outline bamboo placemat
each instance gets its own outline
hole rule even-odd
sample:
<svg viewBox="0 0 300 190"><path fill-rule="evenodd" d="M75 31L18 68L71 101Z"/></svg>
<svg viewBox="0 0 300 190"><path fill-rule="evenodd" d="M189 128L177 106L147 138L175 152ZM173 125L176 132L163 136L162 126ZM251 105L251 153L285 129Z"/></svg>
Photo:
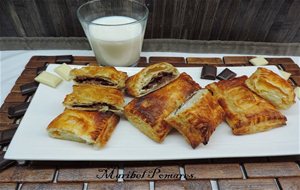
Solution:
<svg viewBox="0 0 300 190"><path fill-rule="evenodd" d="M17 163L13 161L1 160L10 141L23 116L8 118L8 111L10 107L15 107L30 101L32 97L33 93L23 96L19 87L34 82L34 77L49 64L66 62L66 63L78 65L96 65L95 57L74 56L35 56L30 59L0 109L0 140L2 147L0 150L0 164L7 166L0 171L0 189L94 189L144 189L210 189L214 188L227 189L300 189L300 156L268 157L209 159L170 161L111 162L77 162L55 161L28 161L24 163ZM164 61L168 62L179 67L194 66L199 67L207 64L214 65L221 67L226 66L249 66L249 60L253 57L245 56L229 56L221 58L215 57L207 58L199 57L195 58L171 57L151 57L147 60L145 57L141 57L137 66L145 66L149 64ZM289 58L267 58L270 64L293 74L288 81L294 86L300 86L300 67Z"/></svg>

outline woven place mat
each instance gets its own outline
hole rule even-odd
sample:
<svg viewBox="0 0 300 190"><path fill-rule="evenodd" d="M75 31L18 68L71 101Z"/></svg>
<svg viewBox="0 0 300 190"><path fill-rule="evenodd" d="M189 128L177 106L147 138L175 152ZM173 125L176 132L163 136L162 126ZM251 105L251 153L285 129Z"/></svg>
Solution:
<svg viewBox="0 0 300 190"><path fill-rule="evenodd" d="M3 159L5 151L26 110L26 106L28 106L34 92L28 94L22 95L20 87L29 83L33 83L34 79L38 72L44 70L48 64L59 63L64 63L79 65L97 65L95 57L75 56L35 56L30 59L0 109L0 153L0 189L95 189L104 188L111 189L209 189L215 188L222 189L232 189L236 188L241 189L300 189L300 156L268 157L235 158L168 161L114 162L88 162L44 161L28 161L24 163L20 163ZM248 56L227 56L222 59L217 57L207 58L199 57L195 58L171 57L150 57L147 61L147 57L141 57L137 66L145 66L152 63L165 61L179 67L185 67L189 66L198 67L208 64L220 67L225 66L250 66L249 61L252 57ZM289 58L267 58L269 64L274 65L285 71L293 73L289 81L293 86L300 86L300 67ZM24 110L17 117L8 117L9 110L17 106L23 106Z"/></svg>

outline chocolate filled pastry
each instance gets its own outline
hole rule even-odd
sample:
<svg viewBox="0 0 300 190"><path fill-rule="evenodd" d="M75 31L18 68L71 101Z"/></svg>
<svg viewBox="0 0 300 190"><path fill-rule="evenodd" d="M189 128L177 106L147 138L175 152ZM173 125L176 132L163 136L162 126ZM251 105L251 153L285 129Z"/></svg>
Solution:
<svg viewBox="0 0 300 190"><path fill-rule="evenodd" d="M116 115L111 112L104 113L95 111L90 111L70 110L66 109L63 113L58 116L48 125L47 129L49 136L60 139L73 141L85 143L89 144L93 144L98 147L103 147L109 140L111 135L116 127L118 122L120 118Z"/></svg>
<svg viewBox="0 0 300 190"><path fill-rule="evenodd" d="M207 85L207 87L213 94L217 99L219 103L225 111L226 115L226 120L235 135L241 135L261 132L285 125L287 118L282 114L270 103L254 93L244 84L247 79L247 75L229 80L225 80Z"/></svg>
<svg viewBox="0 0 300 190"><path fill-rule="evenodd" d="M200 143L207 144L211 135L215 130L218 125L222 122L225 116L225 112L224 111L217 101L207 89L200 89L186 102L177 110L170 114L164 121L169 125L177 130L184 136L187 141L192 147L192 148L196 148Z"/></svg>
<svg viewBox="0 0 300 190"><path fill-rule="evenodd" d="M157 142L162 142L171 129L171 126L164 125L163 120L171 113L175 110L181 105L196 91L201 88L190 76L183 72L178 78L162 88L147 95L142 97L133 99L129 104L124 107L124 113L128 120L137 128L146 135L153 140Z"/></svg>
<svg viewBox="0 0 300 190"><path fill-rule="evenodd" d="M69 72L71 77L76 83L81 84L91 84L109 87L121 89L125 87L125 82L127 78L127 73L116 70L114 67L106 66L105 67L99 66L88 66L78 69L73 69Z"/></svg>
<svg viewBox="0 0 300 190"><path fill-rule="evenodd" d="M63 103L66 108L71 109L81 110L98 111L104 112L109 111L114 112L119 114L123 112L124 101L124 97L121 91L117 89L111 88L92 85L86 84L82 85L74 85L73 87L73 91L72 93L67 95L64 100Z"/></svg>
<svg viewBox="0 0 300 190"><path fill-rule="evenodd" d="M248 88L249 88L254 92L268 101L276 107L276 108L281 109L286 109L290 107L291 105L295 103L295 95L294 90L290 83L272 71L265 68L258 68L245 82Z"/></svg>
<svg viewBox="0 0 300 190"><path fill-rule="evenodd" d="M179 74L178 70L170 64L169 63L161 62L163 63L159 63L151 65L147 67L146 67L136 74L128 78L126 82L126 90L128 94L134 97L139 97L143 96L160 88L166 85L170 82L177 78Z"/></svg>

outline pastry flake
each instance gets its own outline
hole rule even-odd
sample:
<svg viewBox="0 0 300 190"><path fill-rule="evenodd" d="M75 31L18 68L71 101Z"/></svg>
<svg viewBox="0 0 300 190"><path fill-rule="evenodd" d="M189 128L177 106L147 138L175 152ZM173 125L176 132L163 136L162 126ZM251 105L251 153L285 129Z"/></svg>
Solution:
<svg viewBox="0 0 300 190"><path fill-rule="evenodd" d="M179 72L178 71L175 67L168 63L164 62L160 63L159 63L151 65L147 67L146 67L136 74L128 78L126 82L126 90L128 94L134 97L140 97L150 93L166 85L170 82L174 80L179 76Z"/></svg>
<svg viewBox="0 0 300 190"><path fill-rule="evenodd" d="M49 124L47 128L48 134L52 137L60 139L73 141L85 143L89 144L93 144L98 147L103 147L108 141L111 135L116 127L119 121L120 117L110 112L103 113L99 112L90 111L70 110L66 109L63 113L58 116Z"/></svg>
<svg viewBox="0 0 300 190"><path fill-rule="evenodd" d="M71 109L81 110L100 111L104 112L107 111L111 111L117 113L122 113L124 104L124 97L121 91L117 89L112 88L86 84L81 84L83 85L74 85L73 87L73 91L72 93L67 95L64 100L63 103L66 108Z"/></svg>
<svg viewBox="0 0 300 190"><path fill-rule="evenodd" d="M268 101L276 107L276 108L281 109L286 109L290 107L291 105L295 103L295 95L294 90L290 83L272 71L265 68L258 68L245 82L248 88L249 88L254 92Z"/></svg>
<svg viewBox="0 0 300 190"><path fill-rule="evenodd" d="M169 125L177 130L184 136L187 141L192 147L192 148L196 148L200 143L207 144L211 135L215 130L218 125L224 120L225 115L224 111L217 101L211 94L207 89L200 89L186 102L182 106L167 117L164 121Z"/></svg>
<svg viewBox="0 0 300 190"><path fill-rule="evenodd" d="M225 80L209 84L206 88L210 90L217 99L219 103L225 111L226 115L226 120L229 125L232 129L233 134L238 135L242 135L256 133L269 130L278 127L282 126L286 124L286 117L282 114L271 104L265 100L248 89L245 83L248 77L244 76L243 76L229 80Z"/></svg>
<svg viewBox="0 0 300 190"><path fill-rule="evenodd" d="M171 127L164 124L163 120L171 113L175 110L181 105L196 91L201 88L190 76L183 72L178 78L162 88L147 95L142 97L133 99L129 104L124 107L124 113L128 120L137 128L146 135L153 140L157 142L162 142L171 129Z"/></svg>
<svg viewBox="0 0 300 190"><path fill-rule="evenodd" d="M114 67L107 66L101 67L103 66L87 66L79 69L72 69L70 73L71 76L74 81L79 84L91 84L121 89L125 87L125 82L127 78L127 73L116 70Z"/></svg>

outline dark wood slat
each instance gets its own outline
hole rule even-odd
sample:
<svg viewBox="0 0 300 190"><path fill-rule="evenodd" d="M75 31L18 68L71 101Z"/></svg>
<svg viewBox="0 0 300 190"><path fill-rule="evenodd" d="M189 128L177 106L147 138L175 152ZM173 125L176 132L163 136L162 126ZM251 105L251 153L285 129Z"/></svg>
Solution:
<svg viewBox="0 0 300 190"><path fill-rule="evenodd" d="M185 63L185 61L184 57L150 57L149 59L149 63L153 63L166 62L173 64L176 64Z"/></svg>
<svg viewBox="0 0 300 190"><path fill-rule="evenodd" d="M22 186L21 190L44 190L48 189L55 190L82 190L84 186L82 183L24 183Z"/></svg>
<svg viewBox="0 0 300 190"><path fill-rule="evenodd" d="M0 121L1 125L6 124L13 124L15 120L14 118L10 119L10 117L9 119L7 113L4 113L0 112Z"/></svg>
<svg viewBox="0 0 300 190"><path fill-rule="evenodd" d="M244 166L246 170L247 176L250 178L256 178L271 177L275 177L294 176L300 176L300 170L298 165L294 162L271 162L269 163L248 163L244 164Z"/></svg>
<svg viewBox="0 0 300 190"><path fill-rule="evenodd" d="M250 59L254 58L254 56L224 56L223 59L224 63L227 64L237 64L252 65L249 62Z"/></svg>
<svg viewBox="0 0 300 190"><path fill-rule="evenodd" d="M276 190L278 189L276 184L275 179L237 179L233 180L220 180L218 181L219 189L222 190L237 190L241 189L254 190L258 189L271 190Z"/></svg>
<svg viewBox="0 0 300 190"><path fill-rule="evenodd" d="M9 103L5 102L1 105L0 112L2 112L7 113L8 111L8 109L9 107L18 105L21 103Z"/></svg>
<svg viewBox="0 0 300 190"><path fill-rule="evenodd" d="M9 129L17 128L18 126L18 124L10 123L0 123L0 131L3 130L3 131Z"/></svg>
<svg viewBox="0 0 300 190"><path fill-rule="evenodd" d="M185 165L185 172L187 175L187 179L223 179L238 178L242 178L243 176L241 169L239 164L199 164L197 165Z"/></svg>
<svg viewBox="0 0 300 190"><path fill-rule="evenodd" d="M17 188L17 183L0 183L0 190L16 190Z"/></svg>
<svg viewBox="0 0 300 190"><path fill-rule="evenodd" d="M60 182L84 182L95 181L93 182L100 181L117 181L118 168L65 168L63 169L59 169L59 172L57 181Z"/></svg>
<svg viewBox="0 0 300 190"><path fill-rule="evenodd" d="M124 180L179 180L180 178L180 174L179 167L177 166L161 166L156 167L155 166L151 167L125 167L124 170L125 177Z"/></svg>
<svg viewBox="0 0 300 190"><path fill-rule="evenodd" d="M11 167L1 172L0 173L0 182L52 182L55 173L55 169L48 168L48 169L31 168L24 166L18 166L14 167Z"/></svg>
<svg viewBox="0 0 300 190"><path fill-rule="evenodd" d="M293 189L295 190L300 189L300 177L290 177L286 178L280 178L278 179L281 187L283 188L281 189L286 189L293 190Z"/></svg>
<svg viewBox="0 0 300 190"><path fill-rule="evenodd" d="M294 64L296 63L292 60L294 59L288 58L264 58L270 63L268 64L275 65L281 64L283 65L290 64Z"/></svg>
<svg viewBox="0 0 300 190"><path fill-rule="evenodd" d="M198 57L188 57L187 59L186 57L186 62L189 64L203 64L201 65L208 64L223 64L223 62L221 58L214 58Z"/></svg>
<svg viewBox="0 0 300 190"><path fill-rule="evenodd" d="M25 101L27 98L27 96L22 96L22 94L20 93L13 92L9 93L4 102L8 103L21 102L25 102Z"/></svg>
<svg viewBox="0 0 300 190"><path fill-rule="evenodd" d="M137 181L131 181L129 182L103 182L99 183L95 182L92 182L88 184L88 189L91 190L106 189L123 190L145 190L150 189L150 187L149 182L143 181L145 182Z"/></svg>
<svg viewBox="0 0 300 190"><path fill-rule="evenodd" d="M300 76L292 76L291 78L294 83L298 86L300 86Z"/></svg>
<svg viewBox="0 0 300 190"><path fill-rule="evenodd" d="M209 180L190 180L186 181L159 181L155 182L155 190L172 190L176 189L193 190L200 190L198 189L204 190L208 190L212 189L211 185Z"/></svg>

